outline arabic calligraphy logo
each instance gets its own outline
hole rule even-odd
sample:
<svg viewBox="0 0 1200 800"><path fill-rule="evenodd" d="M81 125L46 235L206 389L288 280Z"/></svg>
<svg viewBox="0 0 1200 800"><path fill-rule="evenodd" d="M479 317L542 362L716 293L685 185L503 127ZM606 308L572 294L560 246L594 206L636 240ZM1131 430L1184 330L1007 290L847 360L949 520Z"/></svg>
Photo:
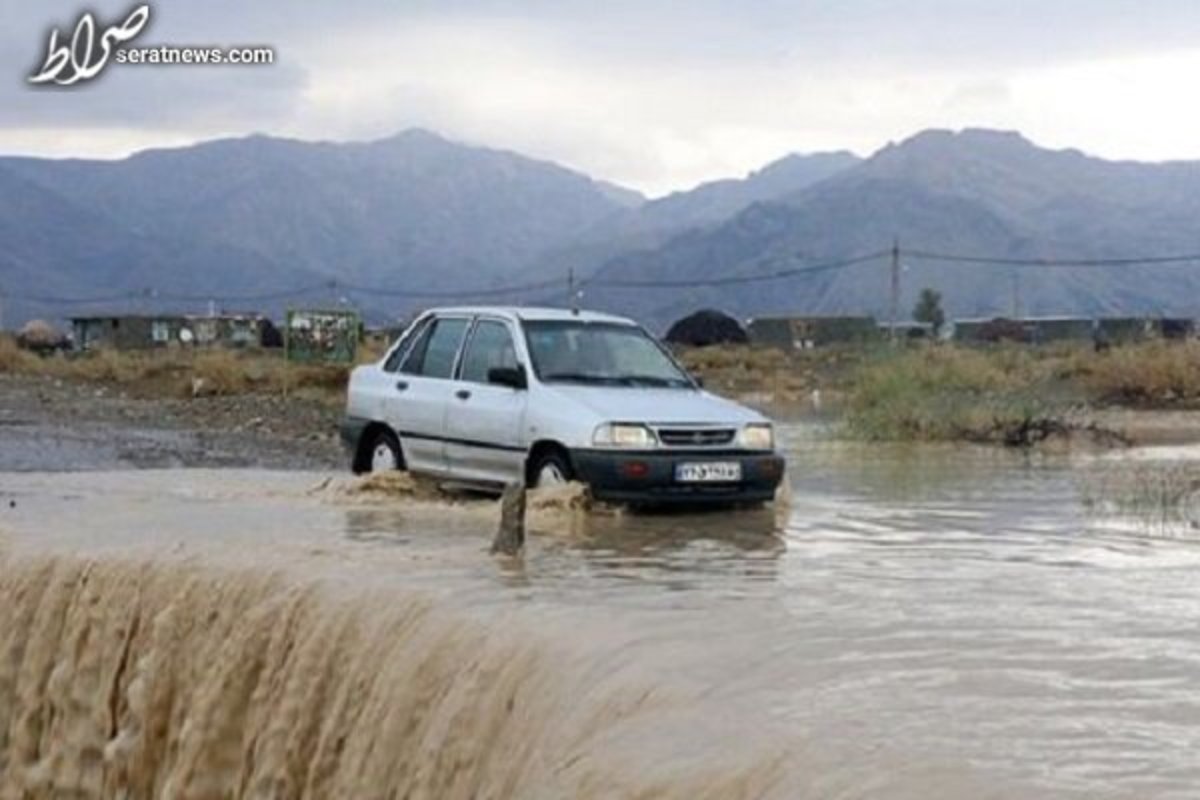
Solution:
<svg viewBox="0 0 1200 800"><path fill-rule="evenodd" d="M150 10L149 5L139 5L132 10L121 23L108 26L101 33L91 12L82 14L75 26L69 45L59 43L59 31L56 27L50 32L45 59L40 69L28 78L29 83L42 85L49 84L68 86L95 78L108 64L116 45L130 41L141 33L149 22Z"/></svg>

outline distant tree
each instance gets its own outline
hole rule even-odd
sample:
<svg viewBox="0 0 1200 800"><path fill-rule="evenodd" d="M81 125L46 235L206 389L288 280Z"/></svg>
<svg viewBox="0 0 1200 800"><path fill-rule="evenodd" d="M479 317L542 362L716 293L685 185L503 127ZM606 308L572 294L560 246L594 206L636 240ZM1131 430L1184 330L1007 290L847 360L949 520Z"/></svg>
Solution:
<svg viewBox="0 0 1200 800"><path fill-rule="evenodd" d="M939 333L945 322L945 314L941 305L942 298L941 293L930 288L925 288L921 291L913 312L914 319L919 322L930 324L935 334Z"/></svg>

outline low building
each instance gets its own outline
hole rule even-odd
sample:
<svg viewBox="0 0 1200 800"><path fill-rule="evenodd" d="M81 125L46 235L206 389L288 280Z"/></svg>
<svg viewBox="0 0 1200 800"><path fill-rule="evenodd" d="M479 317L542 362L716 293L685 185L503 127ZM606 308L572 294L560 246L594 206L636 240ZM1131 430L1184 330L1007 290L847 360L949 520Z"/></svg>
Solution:
<svg viewBox="0 0 1200 800"><path fill-rule="evenodd" d="M1098 337L1102 340L1112 344L1121 344L1142 341L1152 338L1156 338L1159 334L1154 320L1143 317L1107 317L1097 320Z"/></svg>
<svg viewBox="0 0 1200 800"><path fill-rule="evenodd" d="M186 325L190 330L197 346L219 346L239 348L256 347L282 347L282 335L269 319L259 314L220 314L209 316L185 316Z"/></svg>
<svg viewBox="0 0 1200 800"><path fill-rule="evenodd" d="M1170 318L1164 317L1157 320L1159 334L1162 338L1173 340L1191 338L1196 334L1195 320L1188 318Z"/></svg>
<svg viewBox="0 0 1200 800"><path fill-rule="evenodd" d="M173 339L177 340L184 323L183 316L157 316L126 314L76 316L70 320L76 349L84 351L105 347L124 350L153 348L160 345L164 346Z"/></svg>
<svg viewBox="0 0 1200 800"><path fill-rule="evenodd" d="M881 339L881 334L874 316L808 316L804 317L766 317L752 319L747 327L751 343L758 345L777 347L790 350L811 348L844 343L859 343Z"/></svg>
<svg viewBox="0 0 1200 800"><path fill-rule="evenodd" d="M1097 321L1092 318L1063 316L1061 317L1043 317L1025 318L1020 321L1030 329L1033 343L1040 344L1068 341L1086 342L1092 341L1097 332Z"/></svg>
<svg viewBox="0 0 1200 800"><path fill-rule="evenodd" d="M1063 316L1059 317L1044 317L1010 318L1002 317L954 320L952 339L970 343L992 343L1004 341L1038 344L1069 341L1087 342L1095 339L1098 322L1092 318Z"/></svg>
<svg viewBox="0 0 1200 800"><path fill-rule="evenodd" d="M111 314L75 317L70 320L76 349L85 351L101 347L130 350L176 347L230 347L235 348L277 346L281 340L278 331L268 318L258 314L180 315L175 314Z"/></svg>
<svg viewBox="0 0 1200 800"><path fill-rule="evenodd" d="M979 343L1014 341L1035 344L1044 344L1069 341L1082 342L1130 343L1154 338L1183 339L1195 335L1195 322L1188 318L1114 317L1089 318L1061 316L1053 317L959 319L954 321L952 338L957 341Z"/></svg>

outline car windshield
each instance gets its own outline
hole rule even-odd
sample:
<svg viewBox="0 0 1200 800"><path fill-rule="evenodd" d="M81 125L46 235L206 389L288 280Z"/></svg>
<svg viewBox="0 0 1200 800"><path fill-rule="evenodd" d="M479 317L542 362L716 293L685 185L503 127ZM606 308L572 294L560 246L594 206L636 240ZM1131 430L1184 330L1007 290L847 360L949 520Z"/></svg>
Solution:
<svg viewBox="0 0 1200 800"><path fill-rule="evenodd" d="M626 324L569 320L527 321L523 324L534 369L540 379L549 382L571 382L634 387L692 387L692 382L668 356L659 344L638 327Z"/></svg>

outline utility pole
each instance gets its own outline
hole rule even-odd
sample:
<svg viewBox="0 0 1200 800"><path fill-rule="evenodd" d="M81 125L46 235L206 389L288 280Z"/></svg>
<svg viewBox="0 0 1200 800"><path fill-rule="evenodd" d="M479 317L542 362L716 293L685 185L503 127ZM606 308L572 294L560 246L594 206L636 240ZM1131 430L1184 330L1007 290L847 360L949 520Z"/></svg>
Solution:
<svg viewBox="0 0 1200 800"><path fill-rule="evenodd" d="M1011 276L1012 290L1012 319L1019 320L1022 316L1021 289L1019 272L1014 270Z"/></svg>
<svg viewBox="0 0 1200 800"><path fill-rule="evenodd" d="M4 317L5 305L5 296L3 287L0 285L0 334L5 330L5 321Z"/></svg>
<svg viewBox="0 0 1200 800"><path fill-rule="evenodd" d="M893 343L896 341L899 316L900 286L900 247L898 237L895 237L891 251L890 272L891 285L890 292L890 337Z"/></svg>
<svg viewBox="0 0 1200 800"><path fill-rule="evenodd" d="M578 298L573 267L569 267L567 276L568 306L574 314L579 314Z"/></svg>

